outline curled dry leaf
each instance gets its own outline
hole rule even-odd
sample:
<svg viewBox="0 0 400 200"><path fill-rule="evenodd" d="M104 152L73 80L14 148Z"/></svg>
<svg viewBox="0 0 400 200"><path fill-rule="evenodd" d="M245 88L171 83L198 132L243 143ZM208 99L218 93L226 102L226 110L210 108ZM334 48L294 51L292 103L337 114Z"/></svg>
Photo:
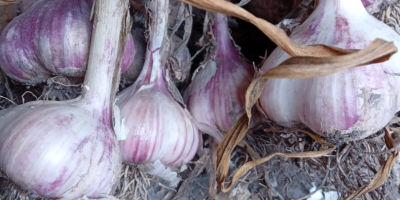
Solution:
<svg viewBox="0 0 400 200"><path fill-rule="evenodd" d="M238 121L238 123L233 126L240 129L230 129L233 130L229 132L226 137L218 148L217 169L217 181L220 187L223 192L228 192L237 181L251 169L258 165L268 161L277 156L288 158L313 158L323 156L329 154L335 150L335 146L326 142L321 138L317 135L311 132L298 129L294 129L293 131L297 131L305 133L311 137L320 144L323 148L322 150L313 152L286 153L280 153L280 152L272 154L264 158L259 159L248 162L242 166L233 174L232 181L227 185L225 185L225 181L229 169L230 157L231 153L233 149L243 138L247 132L248 119L246 115L243 115ZM267 132L272 130L264 130ZM273 131L279 131L278 129Z"/></svg>
<svg viewBox="0 0 400 200"><path fill-rule="evenodd" d="M300 45L293 42L286 34L283 30L264 20L256 17L252 14L240 7L236 5L226 1L222 0L179 0L181 1L199 8L204 10L216 12L221 13L228 15L234 16L251 23L257 27L267 36L275 43L291 56L301 56L322 57L335 56L354 53L358 50L349 50L322 45Z"/></svg>
<svg viewBox="0 0 400 200"><path fill-rule="evenodd" d="M357 191L351 195L345 198L345 200L350 200L355 199L365 194L374 190L384 184L386 180L387 180L394 165L398 159L399 155L399 150L395 150L395 151L391 153L387 159L382 165L378 172L376 173L374 177L368 185ZM397 148L395 147L393 138L390 135L388 127L386 127L385 130L385 142L388 149Z"/></svg>
<svg viewBox="0 0 400 200"><path fill-rule="evenodd" d="M229 169L230 156L233 150L247 133L251 116L251 112L252 108L258 100L268 78L309 78L328 75L336 73L352 67L364 65L377 62L382 62L389 59L391 55L397 52L397 49L392 42L388 42L378 39L362 50L351 54L319 58L313 57L292 57L285 61L279 66L268 71L259 77L253 80L246 93L246 114L241 117L228 133L218 147L217 158L217 181L223 192L229 191L236 181L252 168L271 159L276 156L280 156L288 158L304 158L319 157L331 153L336 147L327 143L318 136L310 132L303 131L298 129L295 131L300 131L306 133L323 146L325 145L330 148L315 152L285 153L275 153L265 158L255 160L247 163L237 170L233 176L232 182L226 187L224 183ZM392 161L388 160L389 164L392 164Z"/></svg>

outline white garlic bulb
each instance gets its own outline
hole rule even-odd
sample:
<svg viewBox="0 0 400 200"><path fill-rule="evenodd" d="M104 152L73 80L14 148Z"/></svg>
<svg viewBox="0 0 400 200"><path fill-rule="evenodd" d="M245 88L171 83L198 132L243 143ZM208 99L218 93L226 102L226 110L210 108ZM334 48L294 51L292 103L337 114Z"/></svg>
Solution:
<svg viewBox="0 0 400 200"><path fill-rule="evenodd" d="M339 138L346 140L355 140L364 138L383 128L400 108L400 54L396 53L387 62L354 68L332 75L309 79L269 79L259 101L263 109L271 119L282 125L292 126L298 123L304 124L317 133L323 136ZM360 49L365 47L375 39L379 38L389 41L394 41L395 45L400 47L400 36L388 26L368 14L360 0L320 0L318 7L306 21L295 30L290 37L296 43L305 45L322 44L348 49ZM263 72L277 66L289 57L281 48L277 48L270 56L262 67Z"/></svg>

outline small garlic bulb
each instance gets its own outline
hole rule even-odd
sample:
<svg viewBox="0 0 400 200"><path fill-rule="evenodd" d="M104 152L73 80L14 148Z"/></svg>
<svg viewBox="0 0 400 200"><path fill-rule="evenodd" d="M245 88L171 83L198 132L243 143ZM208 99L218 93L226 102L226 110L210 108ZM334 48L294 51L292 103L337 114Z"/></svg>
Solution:
<svg viewBox="0 0 400 200"><path fill-rule="evenodd" d="M222 131L227 132L231 127L244 112L245 92L251 81L254 73L253 67L244 61L240 56L230 39L228 25L226 16L222 14L215 14L213 27L216 44L216 52L212 55L210 60L206 60L199 69L184 95L189 109L196 120L200 123L207 124L217 128Z"/></svg>
<svg viewBox="0 0 400 200"><path fill-rule="evenodd" d="M126 139L120 141L120 146L123 160L129 163L152 163L158 160L167 165L172 165L190 161L195 155L199 141L199 134L197 128L188 116L185 111L172 96L168 90L162 71L160 70L158 77L153 83L144 85L131 97L126 99L123 97L134 89L129 87L125 92L121 94L117 103L121 111L126 131Z"/></svg>
<svg viewBox="0 0 400 200"><path fill-rule="evenodd" d="M121 123L121 131L117 132L123 161L132 164L139 164L154 163L158 161L165 165L175 165L190 161L194 156L196 152L200 141L198 129L187 111L184 107L175 100L168 88L165 69L163 65L168 51L167 39L168 10L169 0L158 0L150 2L149 6L153 11L154 14L149 24L150 34L144 66L138 78L133 85L122 91L117 97L117 105L120 110L120 119L116 121Z"/></svg>
<svg viewBox="0 0 400 200"><path fill-rule="evenodd" d="M400 67L400 54L396 53L387 62L349 69L343 72L332 75L309 79L269 79L259 101L266 114L273 120L284 126L292 126L298 123L304 124L317 133L323 136L338 138L346 140L355 140L364 138L383 128L400 108ZM318 7L307 20L292 33L291 38L294 42L305 45L318 44L324 44L347 49L360 49L365 47L377 38L395 42L396 47L400 47L400 36L393 30L367 13L360 0L320 0ZM290 56L278 47L266 61L261 70L264 72L278 65Z"/></svg>

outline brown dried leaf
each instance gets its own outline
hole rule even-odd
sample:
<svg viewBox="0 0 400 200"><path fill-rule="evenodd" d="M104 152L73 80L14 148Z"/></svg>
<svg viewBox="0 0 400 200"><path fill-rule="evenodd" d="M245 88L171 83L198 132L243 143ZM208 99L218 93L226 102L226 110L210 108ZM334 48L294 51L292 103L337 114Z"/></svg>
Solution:
<svg viewBox="0 0 400 200"><path fill-rule="evenodd" d="M235 124L226 135L223 140L220 144L217 149L217 162L216 177L217 183L221 186L222 184L225 180L229 169L230 157L233 150L243 138L246 134L248 130L249 119L248 119L247 115L243 114Z"/></svg>
<svg viewBox="0 0 400 200"><path fill-rule="evenodd" d="M0 6L7 5L17 4L21 2L23 0L0 0Z"/></svg>
<svg viewBox="0 0 400 200"><path fill-rule="evenodd" d="M246 92L246 112L250 119L251 117L251 109L257 101L261 94L268 78L310 78L324 76L336 73L352 67L365 65L378 62L382 62L388 60L392 54L397 52L396 46L391 42L387 42L380 39L376 39L367 47L357 52L350 54L338 56L324 57L292 57L285 61L280 66L270 69L261 76L253 80Z"/></svg>
<svg viewBox="0 0 400 200"><path fill-rule="evenodd" d="M276 153L264 158L249 162L242 166L233 176L232 182L226 187L224 183L229 169L230 156L233 150L243 138L248 130L252 108L260 96L263 89L268 78L309 78L333 74L344 70L351 67L364 65L384 61L390 58L397 50L393 43L389 43L382 40L377 40L362 50L348 50L322 45L314 45L306 46L296 44L287 36L285 32L266 21L256 17L242 8L223 0L179 0L205 10L222 13L228 15L240 18L253 24L256 26L275 43L290 55L295 57L288 59L279 66L268 71L260 77L253 80L246 93L246 113L236 123L231 129L218 147L217 154L217 181L223 192L229 191L234 183L249 170L255 166L267 161L276 156L280 156L290 158L304 158L317 157L329 154L335 149L335 146L328 144L315 134L309 132L305 132L318 142L329 147L329 149L313 152L289 153ZM388 159L390 169L393 164L393 160ZM387 168L384 168L380 173L385 175ZM377 184L381 183L381 179L376 180ZM374 186L366 189L373 188Z"/></svg>
<svg viewBox="0 0 400 200"><path fill-rule="evenodd" d="M260 159L261 158L259 154L245 141L243 140L239 142L238 146L244 148L246 152L253 160L258 159Z"/></svg>
<svg viewBox="0 0 400 200"><path fill-rule="evenodd" d="M247 132L248 117L244 115L239 119L239 123L235 124L237 129L233 129L229 132L224 140L218 148L218 154L222 157L218 157L217 166L217 181L223 192L228 192L236 182L238 180L249 171L249 170L258 165L268 161L276 156L279 156L289 158L313 158L323 156L329 154L335 150L335 146L326 142L321 138L315 134L311 132L298 129L294 129L293 131L299 131L305 133L311 137L320 144L329 148L321 150L320 151L312 152L286 153L275 153L268 156L264 158L259 159L248 162L239 168L233 175L232 182L225 186L225 181L229 168L230 156L233 149L236 145L240 142Z"/></svg>
<svg viewBox="0 0 400 200"><path fill-rule="evenodd" d="M346 200L350 200L355 199L365 194L374 190L384 184L387 179L389 176L394 164L395 164L397 160L399 155L399 151L397 150L392 153L382 165L378 172L377 172L372 180L369 185L368 185L356 192L344 199ZM387 148L390 149L395 147L393 143L393 139L390 135L388 128L386 126L385 131L385 140Z"/></svg>
<svg viewBox="0 0 400 200"><path fill-rule="evenodd" d="M294 43L286 34L283 30L278 28L272 24L260 18L256 17L252 14L240 7L224 0L179 0L181 1L199 8L210 11L217 12L232 16L237 17L251 23L257 27L267 36L275 43L291 56L304 56L321 57L334 56L354 53L357 50L347 50L328 46L324 45L309 45L305 46Z"/></svg>

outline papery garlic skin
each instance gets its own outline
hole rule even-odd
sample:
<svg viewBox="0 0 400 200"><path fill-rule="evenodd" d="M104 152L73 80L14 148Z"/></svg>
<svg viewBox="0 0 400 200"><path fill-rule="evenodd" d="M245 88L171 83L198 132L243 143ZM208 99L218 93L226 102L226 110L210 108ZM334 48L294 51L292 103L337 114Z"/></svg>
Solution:
<svg viewBox="0 0 400 200"><path fill-rule="evenodd" d="M13 79L28 84L35 84L45 80L54 75L62 75L75 77L84 75L87 67L89 53L90 39L93 27L90 17L93 0L42 0L33 4L27 11L13 19L6 27L0 35L0 66L4 73ZM124 71L132 64L134 53L134 44L131 36L124 54L124 59L122 65L122 71Z"/></svg>
<svg viewBox="0 0 400 200"><path fill-rule="evenodd" d="M237 120L244 112L245 93L247 88L252 80L254 71L252 66L244 61L239 54L230 39L226 15L216 14L214 25L214 33L216 40L216 53L215 58L207 61L199 69L184 95L189 109L194 117L198 122L210 125L217 128L222 131L227 132Z"/></svg>
<svg viewBox="0 0 400 200"><path fill-rule="evenodd" d="M27 103L1 113L0 122L0 156L0 167L13 182L27 190L51 198L60 198L75 199L81 197L83 193L89 197L97 197L111 192L112 186L118 179L121 165L120 152L111 126L101 120L109 120L108 113L100 110L93 112L82 107L89 107L74 100L69 103L61 102L44 102L40 101Z"/></svg>
<svg viewBox="0 0 400 200"><path fill-rule="evenodd" d="M118 100L117 103L121 111L121 115L125 121L124 125L128 132L125 140L120 140L120 144L122 159L126 162L134 164L147 163L151 163L160 160L163 164L172 165L190 161L195 155L199 142L199 134L197 128L190 119L185 111L170 94L166 86L165 79L152 84L142 86L132 97L127 100Z"/></svg>
<svg viewBox="0 0 400 200"><path fill-rule="evenodd" d="M175 84L176 83L184 82L190 75L191 61L191 56L189 50L187 46L184 46L182 49L180 45L183 43L183 40L174 34L171 38L170 43L170 51L173 52L172 58L174 61L171 68L172 68L174 80Z"/></svg>
<svg viewBox="0 0 400 200"><path fill-rule="evenodd" d="M400 72L400 53L392 56L390 60L383 63L354 68L332 75L310 79L269 79L259 101L269 118L284 126L292 126L298 123L304 124L317 133L327 137L342 138L346 140L355 140L364 138L383 128L400 108L400 77L395 74ZM319 6L306 21L295 30L290 37L294 42L305 45L318 44L324 44L347 49L360 49L365 47L377 38L395 42L396 46L400 47L400 36L389 27L368 14L360 0L320 0ZM264 72L278 65L290 56L278 47L266 61L261 70Z"/></svg>

